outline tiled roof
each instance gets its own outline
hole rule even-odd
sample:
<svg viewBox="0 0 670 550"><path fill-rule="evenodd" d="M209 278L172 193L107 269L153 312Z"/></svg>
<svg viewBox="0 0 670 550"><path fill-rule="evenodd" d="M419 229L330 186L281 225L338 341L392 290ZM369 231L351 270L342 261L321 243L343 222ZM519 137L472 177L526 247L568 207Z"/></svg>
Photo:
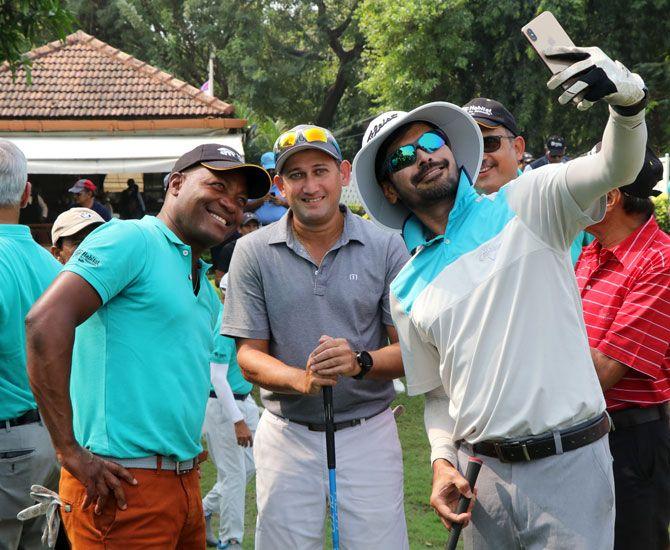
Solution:
<svg viewBox="0 0 670 550"><path fill-rule="evenodd" d="M202 91L81 31L77 31L66 38L65 42L56 41L31 51L28 56L32 61L32 83L28 86L24 69L19 70L14 80L7 63L0 65L0 119L106 119L146 119L210 117L225 117L234 114L233 106L207 94Z"/></svg>

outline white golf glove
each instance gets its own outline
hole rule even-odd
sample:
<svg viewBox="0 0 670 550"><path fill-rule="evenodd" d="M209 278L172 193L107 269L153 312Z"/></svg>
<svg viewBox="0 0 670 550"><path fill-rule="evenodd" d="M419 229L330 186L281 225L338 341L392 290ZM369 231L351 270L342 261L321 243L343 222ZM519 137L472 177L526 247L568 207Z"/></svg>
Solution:
<svg viewBox="0 0 670 550"><path fill-rule="evenodd" d="M22 510L17 515L17 520L26 521L42 515L46 515L46 520L44 530L41 539L44 544L51 548L55 546L60 525L60 516L58 512L58 508L63 505L57 493L47 488L37 485L31 485L30 496L39 503Z"/></svg>
<svg viewBox="0 0 670 550"><path fill-rule="evenodd" d="M548 88L553 90L567 83L569 86L559 98L559 103L565 104L573 100L579 110L586 110L599 100L603 99L613 107L628 107L641 103L640 110L644 107L643 101L646 95L645 83L640 76L629 71L623 64L608 57L599 47L555 47L544 51L545 56L556 59L575 61L572 65L552 77L547 84ZM623 114L631 115L636 113L618 109L614 109Z"/></svg>

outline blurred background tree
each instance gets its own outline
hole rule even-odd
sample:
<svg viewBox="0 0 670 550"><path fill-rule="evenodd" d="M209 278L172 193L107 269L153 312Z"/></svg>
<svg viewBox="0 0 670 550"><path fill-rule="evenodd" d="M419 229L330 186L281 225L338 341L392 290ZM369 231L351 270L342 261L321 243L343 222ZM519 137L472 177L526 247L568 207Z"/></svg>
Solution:
<svg viewBox="0 0 670 550"><path fill-rule="evenodd" d="M650 90L648 117L651 144L659 153L670 150L670 34L667 22L670 0L409 0L393 3L380 0L35 0L7 0L0 5L0 42L3 58L19 62L21 52L70 32L68 7L81 29L194 85L206 82L209 56L215 52L215 95L236 105L239 116L249 117L248 153L252 161L284 129L306 121L332 128L348 157L355 155L367 123L383 109L410 109L429 100L446 100L460 105L479 95L500 100L514 113L532 152L540 156L546 136L557 132L568 140L569 155L576 156L588 150L600 137L607 107L601 103L585 113L557 104L557 93L546 90L549 73L521 34L520 27L542 11L551 10L577 45L596 45L643 76Z"/></svg>

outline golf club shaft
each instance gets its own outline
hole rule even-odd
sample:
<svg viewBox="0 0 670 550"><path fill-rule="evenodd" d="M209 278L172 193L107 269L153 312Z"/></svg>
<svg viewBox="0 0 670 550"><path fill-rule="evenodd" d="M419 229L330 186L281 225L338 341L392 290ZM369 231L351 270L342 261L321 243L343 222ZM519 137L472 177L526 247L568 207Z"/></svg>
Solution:
<svg viewBox="0 0 670 550"><path fill-rule="evenodd" d="M336 474L335 444L334 431L333 395L331 386L324 386L323 391L324 415L325 418L327 463L329 472L329 494L332 534L333 550L339 550L339 527L337 507Z"/></svg>
<svg viewBox="0 0 670 550"><path fill-rule="evenodd" d="M482 465L482 461L474 457L469 457L466 473L465 477L469 484L471 491L474 491L476 480ZM453 523L449 539L445 550L456 550L458 539L463 526L459 523ZM461 494L457 507L456 513L461 514L466 512L468 508L471 499L470 499Z"/></svg>

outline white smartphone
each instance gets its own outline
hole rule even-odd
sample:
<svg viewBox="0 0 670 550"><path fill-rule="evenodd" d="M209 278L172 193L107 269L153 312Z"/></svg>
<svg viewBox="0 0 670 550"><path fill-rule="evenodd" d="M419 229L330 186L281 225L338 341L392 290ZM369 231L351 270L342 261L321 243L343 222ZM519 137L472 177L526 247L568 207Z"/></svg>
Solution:
<svg viewBox="0 0 670 550"><path fill-rule="evenodd" d="M568 35L550 11L545 11L522 27L522 32L531 45L551 72L553 74L557 74L569 66L575 61L561 61L548 58L543 53L547 48L559 46L574 47L574 44Z"/></svg>

